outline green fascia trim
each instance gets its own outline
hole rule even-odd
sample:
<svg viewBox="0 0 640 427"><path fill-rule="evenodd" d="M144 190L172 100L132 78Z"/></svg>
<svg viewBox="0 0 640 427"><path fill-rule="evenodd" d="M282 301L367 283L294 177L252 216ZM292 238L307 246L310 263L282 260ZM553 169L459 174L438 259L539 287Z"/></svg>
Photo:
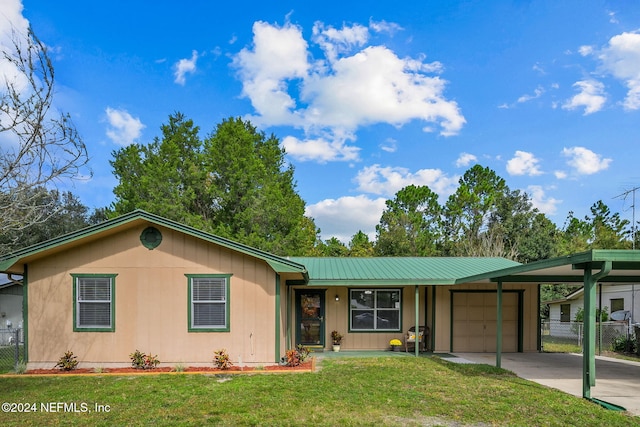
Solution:
<svg viewBox="0 0 640 427"><path fill-rule="evenodd" d="M455 279L387 279L376 279L372 280L364 279L357 280L345 279L332 280L330 279L326 280L320 279L319 280L309 279L308 286L317 287L341 287L345 286L356 287L373 287L396 286L432 286L439 285L443 286L455 284Z"/></svg>
<svg viewBox="0 0 640 427"><path fill-rule="evenodd" d="M551 275L537 274L527 275L526 273L557 267L572 265L573 270L588 268L601 268L601 265L608 261L613 263L613 270L617 270L618 264L623 269L640 268L640 250L592 250L584 252L515 266L458 279L455 283L462 283L473 282L482 280L510 282L518 281L523 282L552 283L563 281L557 279L570 279L564 282L583 282L583 274L569 275ZM610 276L607 281L616 282L626 280L632 281L632 276Z"/></svg>
<svg viewBox="0 0 640 427"><path fill-rule="evenodd" d="M0 272L6 270L17 263L23 258L65 244L102 232L112 229L137 220L144 220L192 236L265 261L277 272L294 272L301 273L307 279L307 271L305 266L296 262L217 236L213 235L142 210L136 210L126 214L86 228L25 248L0 258Z"/></svg>

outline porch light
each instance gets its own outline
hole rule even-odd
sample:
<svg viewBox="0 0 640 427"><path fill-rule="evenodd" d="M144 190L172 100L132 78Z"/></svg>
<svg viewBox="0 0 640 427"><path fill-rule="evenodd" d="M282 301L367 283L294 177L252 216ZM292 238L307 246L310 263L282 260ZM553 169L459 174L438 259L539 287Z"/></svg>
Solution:
<svg viewBox="0 0 640 427"><path fill-rule="evenodd" d="M335 295L335 300L338 301L340 300L340 298L338 294Z"/></svg>

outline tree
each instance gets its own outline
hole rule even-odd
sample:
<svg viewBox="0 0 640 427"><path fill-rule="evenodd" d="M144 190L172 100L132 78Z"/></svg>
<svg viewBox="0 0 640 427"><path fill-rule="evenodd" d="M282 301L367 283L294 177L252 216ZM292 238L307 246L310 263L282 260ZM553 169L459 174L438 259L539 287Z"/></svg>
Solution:
<svg viewBox="0 0 640 427"><path fill-rule="evenodd" d="M439 245L442 241L442 209L438 202L438 195L426 186L420 186L410 185L397 192L395 198L385 202L386 208L381 217L380 222L376 227L377 234L376 253L382 256L433 256L439 253Z"/></svg>
<svg viewBox="0 0 640 427"><path fill-rule="evenodd" d="M367 234L366 234L360 230L354 235L353 235L348 245L349 249L349 257L372 257L374 254L374 244L370 240Z"/></svg>
<svg viewBox="0 0 640 427"><path fill-rule="evenodd" d="M12 33L12 47L3 47L1 60L3 69L9 70L2 75L4 88L0 88L0 209L0 233L13 235L14 240L19 240L21 232L31 225L44 222L48 217L56 213L54 199L42 196L41 188L50 188L61 181L78 178L89 159L86 147L68 114L56 112L53 107L54 83L54 69L46 48L30 28L25 35L14 29Z"/></svg>
<svg viewBox="0 0 640 427"><path fill-rule="evenodd" d="M612 213L606 204L600 200L590 207L591 216L586 216L585 220L591 224L593 238L590 245L592 249L631 249L631 230L628 228L630 221L621 219L619 213Z"/></svg>
<svg viewBox="0 0 640 427"><path fill-rule="evenodd" d="M207 229L207 220L211 218L212 202L206 196L207 189L206 174L202 152L202 144L198 135L199 129L191 120L187 120L182 114L177 113L169 117L169 123L161 127L163 139L155 138L149 145L133 144L112 153L114 159L110 163L119 182L114 191L116 199L112 207L116 216L138 209L149 211L170 219L199 228Z"/></svg>
<svg viewBox="0 0 640 427"><path fill-rule="evenodd" d="M294 169L292 165L285 166L285 151L280 146L279 140L273 135L267 138L263 132L259 132L250 122L238 118L224 120L204 143L205 169L211 182L208 195L212 199L215 210L212 218L215 223L214 231L219 234L277 254L303 254L312 248L303 246L312 232L316 231L315 224L304 217L305 203L295 190Z"/></svg>
<svg viewBox="0 0 640 427"><path fill-rule="evenodd" d="M199 128L181 114L177 113L171 116L167 125L162 126L162 139L156 138L150 145L134 144L113 153L114 159L111 163L119 183L114 190L116 200L113 205L114 214L122 214L135 209L143 209L200 229L276 254L285 255L307 255L312 251L318 231L312 219L304 216L305 203L295 191L294 170L291 165L285 166L284 152L275 136L267 137L248 122L240 119L225 119L204 142L199 137Z"/></svg>
<svg viewBox="0 0 640 427"><path fill-rule="evenodd" d="M18 240L12 239L6 234L0 235L0 248L3 248L3 252L9 252L52 239L88 226L102 220L98 211L89 217L89 209L74 195L70 192L61 193L57 190L47 191L43 188L31 190L38 195L34 198L38 203L52 206L52 212L44 222L34 223L24 229Z"/></svg>
<svg viewBox="0 0 640 427"><path fill-rule="evenodd" d="M487 233L491 216L495 213L497 204L500 198L505 197L509 190L504 179L500 177L492 170L475 164L459 180L459 186L454 194L450 196L445 205L445 224L447 240L447 254L452 255L467 255L472 247L478 248L482 246L482 240L488 240L480 234ZM489 231L489 240L502 237L494 235ZM473 250L474 254L479 251Z"/></svg>

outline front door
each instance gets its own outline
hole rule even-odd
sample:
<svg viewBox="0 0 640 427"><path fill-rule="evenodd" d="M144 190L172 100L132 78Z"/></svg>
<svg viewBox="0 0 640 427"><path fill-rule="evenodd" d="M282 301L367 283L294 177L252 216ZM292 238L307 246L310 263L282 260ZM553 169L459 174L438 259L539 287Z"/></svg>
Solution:
<svg viewBox="0 0 640 427"><path fill-rule="evenodd" d="M325 330L324 315L325 292L317 290L308 290L296 290L296 345L301 344L308 347L317 347L324 348L325 342Z"/></svg>

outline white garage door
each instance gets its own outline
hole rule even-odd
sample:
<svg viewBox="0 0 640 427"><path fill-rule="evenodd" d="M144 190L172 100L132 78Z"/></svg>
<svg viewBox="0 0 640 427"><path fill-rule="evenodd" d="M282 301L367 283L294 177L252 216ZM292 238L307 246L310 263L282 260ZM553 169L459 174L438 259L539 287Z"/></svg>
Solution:
<svg viewBox="0 0 640 427"><path fill-rule="evenodd" d="M497 314L497 294L493 292L454 292L452 296L453 300L453 352L496 352ZM503 334L502 345L502 352L518 352L518 294L511 292L503 292L503 321L502 330Z"/></svg>

